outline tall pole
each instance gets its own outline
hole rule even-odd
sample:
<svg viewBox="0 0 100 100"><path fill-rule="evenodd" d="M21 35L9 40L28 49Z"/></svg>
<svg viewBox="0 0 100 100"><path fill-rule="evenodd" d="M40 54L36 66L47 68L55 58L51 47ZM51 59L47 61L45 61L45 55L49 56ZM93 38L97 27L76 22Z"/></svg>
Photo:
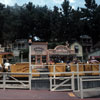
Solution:
<svg viewBox="0 0 100 100"><path fill-rule="evenodd" d="M29 74L30 72L29 77L29 88L31 91L31 82L32 74L31 61L31 48L32 40L30 38L28 42L29 42Z"/></svg>
<svg viewBox="0 0 100 100"><path fill-rule="evenodd" d="M31 73L32 72L31 63L31 45L29 45L29 72Z"/></svg>
<svg viewBox="0 0 100 100"><path fill-rule="evenodd" d="M29 72L31 73L32 72L31 63L31 47L32 41L33 40L29 39Z"/></svg>

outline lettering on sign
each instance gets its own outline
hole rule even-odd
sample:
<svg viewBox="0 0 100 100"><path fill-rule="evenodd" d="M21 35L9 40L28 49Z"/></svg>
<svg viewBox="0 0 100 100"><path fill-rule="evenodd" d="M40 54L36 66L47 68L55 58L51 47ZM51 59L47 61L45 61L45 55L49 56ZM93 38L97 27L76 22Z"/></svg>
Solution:
<svg viewBox="0 0 100 100"><path fill-rule="evenodd" d="M42 53L44 49L40 47L36 47L35 49L34 47L34 51L39 54L41 54Z"/></svg>
<svg viewBox="0 0 100 100"><path fill-rule="evenodd" d="M64 47L60 47L60 46L56 48L56 50L63 51L63 50L67 50L67 48L63 46Z"/></svg>

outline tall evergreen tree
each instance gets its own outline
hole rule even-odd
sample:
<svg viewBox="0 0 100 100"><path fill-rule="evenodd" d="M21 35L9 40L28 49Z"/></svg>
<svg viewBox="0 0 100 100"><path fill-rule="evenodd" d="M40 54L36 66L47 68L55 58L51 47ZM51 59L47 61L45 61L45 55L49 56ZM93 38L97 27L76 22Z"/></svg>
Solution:
<svg viewBox="0 0 100 100"><path fill-rule="evenodd" d="M62 28L63 40L66 41L66 40L69 41L70 40L70 36L72 35L69 35L73 33L70 33L71 28L70 30L71 18L72 8L69 4L69 1L68 0L64 0L63 4L62 5L63 12L62 19Z"/></svg>
<svg viewBox="0 0 100 100"><path fill-rule="evenodd" d="M4 15L5 17L4 13L5 5L1 3L0 4L0 43L3 43L3 32L2 28L3 30L4 20Z"/></svg>
<svg viewBox="0 0 100 100"><path fill-rule="evenodd" d="M84 33L82 34L86 34L92 37L93 38L95 37L95 31L96 33L95 28L95 21L94 23L96 8L97 10L97 5L95 1L96 0L85 0L85 4L86 8L82 8L81 10L83 17L82 21L83 25L83 29ZM93 39L94 41L95 43L95 40Z"/></svg>

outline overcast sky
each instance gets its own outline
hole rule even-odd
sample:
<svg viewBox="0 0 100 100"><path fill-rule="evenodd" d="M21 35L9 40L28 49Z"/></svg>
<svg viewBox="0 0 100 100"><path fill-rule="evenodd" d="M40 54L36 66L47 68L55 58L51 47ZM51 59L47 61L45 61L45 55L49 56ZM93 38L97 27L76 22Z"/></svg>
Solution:
<svg viewBox="0 0 100 100"><path fill-rule="evenodd" d="M54 5L58 6L59 8L60 6L64 0L0 0L0 2L6 5L8 5L13 6L16 2L18 5L22 5L29 2L33 2L33 4L42 6L46 5L50 8L53 8ZM70 5L74 8L80 7L84 7L84 0L68 0L70 1ZM100 3L100 0L96 0L96 2L99 6Z"/></svg>

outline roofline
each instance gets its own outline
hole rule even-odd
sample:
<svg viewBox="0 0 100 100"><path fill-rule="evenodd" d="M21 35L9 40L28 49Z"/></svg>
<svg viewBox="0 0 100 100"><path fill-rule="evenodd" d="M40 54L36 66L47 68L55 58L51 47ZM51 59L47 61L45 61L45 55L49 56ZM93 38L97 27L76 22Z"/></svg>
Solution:
<svg viewBox="0 0 100 100"><path fill-rule="evenodd" d="M77 41L76 41L72 43L71 42L70 46L74 44L75 42L81 45L82 47L82 44Z"/></svg>
<svg viewBox="0 0 100 100"><path fill-rule="evenodd" d="M49 45L48 44L48 42L32 42L32 45L41 44Z"/></svg>

